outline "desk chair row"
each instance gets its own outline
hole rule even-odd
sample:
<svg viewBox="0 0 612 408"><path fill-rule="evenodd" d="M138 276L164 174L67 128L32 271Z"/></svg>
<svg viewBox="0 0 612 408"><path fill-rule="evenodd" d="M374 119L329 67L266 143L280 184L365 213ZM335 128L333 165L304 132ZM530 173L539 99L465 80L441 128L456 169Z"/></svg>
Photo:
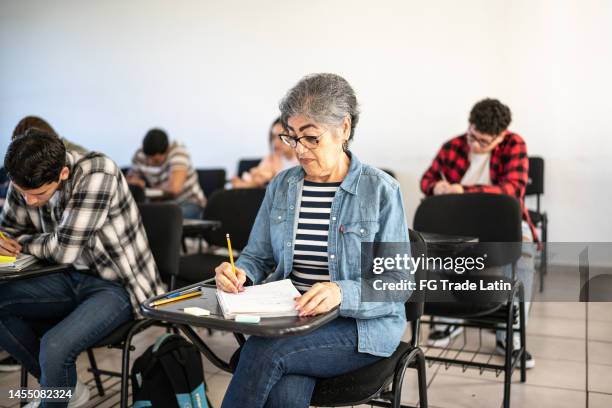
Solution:
<svg viewBox="0 0 612 408"><path fill-rule="evenodd" d="M415 227L425 232L475 236L484 242L492 238L473 226L486 220L481 210L482 206L489 207L496 220L502 219L515 220L506 222L508 235L496 236L495 241L520 242L520 213L517 202L512 197L485 194L475 195L431 197L422 203L415 218ZM180 287L190 283L204 280L212 276L200 276L198 271L202 271L204 262L216 265L225 260L211 256L206 259L195 257L190 261L179 259L182 230L182 216L179 208L172 204L140 204L141 212L153 254L163 279L167 282L170 288ZM366 397L390 401L391 406L398 406L401 396L401 377L406 366L417 368L423 383L419 379L421 406L426 406L425 369L420 362L422 353L418 347L418 334L419 320L422 312L418 310L407 310L413 330L411 343L399 347L397 352L373 371L368 371L368 379L375 372L384 384L371 395L353 395L362 399L352 398L349 405L361 403ZM246 244L250 230L265 191L256 189L242 190L223 190L213 194L209 203L208 216L223 218L225 214L240 214L223 220L223 231L211 232L210 241L224 246L224 232L230 230L237 249L243 248ZM121 407L127 406L128 394L129 354L133 349L131 342L134 335L153 325L168 325L147 320L136 319L119 328L95 346L122 349L122 372L111 372L97 368L93 350L87 351L98 392L102 397L105 393L100 376L108 375L121 377ZM332 389L341 389L340 384L347 384L348 377L318 384L313 399L314 405L327 406L326 400L333 406L340 406L343 398L351 393L334 394ZM513 325L507 323L516 321L517 313L510 300L505 304L491 305L490 309L480 311L479 316L498 312L498 318L483 323L498 325L504 324L510 339ZM519 358L521 366L521 381L525 380L524 353L519 354L518 359L513 359L510 350L505 359L504 407L509 407L510 384L511 374ZM458 313L450 313L439 305L432 306L428 305L424 312L431 314L456 317ZM181 266L192 262L197 276L180 276ZM513 282L513 298L522 299L522 289L519 283ZM521 324L521 352L525 350L524 328ZM440 212L449 217L442 223L437 222ZM22 386L26 386L27 375L22 371ZM521 306L519 313L519 322L523 321L524 311ZM411 230L411 240L418 241L418 235ZM357 375L350 381L365 381ZM516 254L505 260L514 263ZM463 313L460 317L469 317L474 315ZM361 389L374 390L371 385ZM227 207L232 203L238 207L234 208ZM453 207L461 213L452 213ZM470 210L477 215L469 217ZM393 384L391 390L386 389L389 384ZM245 203L250 204L249 208L245 208ZM465 366L465 361L457 363ZM506 215L500 216L500 210Z"/></svg>

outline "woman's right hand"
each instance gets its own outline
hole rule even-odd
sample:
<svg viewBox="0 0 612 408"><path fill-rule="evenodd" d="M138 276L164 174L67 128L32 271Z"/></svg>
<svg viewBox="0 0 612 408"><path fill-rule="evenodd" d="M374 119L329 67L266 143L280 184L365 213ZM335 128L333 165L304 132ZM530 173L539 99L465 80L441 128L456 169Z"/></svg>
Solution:
<svg viewBox="0 0 612 408"><path fill-rule="evenodd" d="M244 290L244 284L246 281L246 273L240 268L236 267L236 274L234 274L231 264L227 262L224 262L215 268L215 279L217 287L225 292L238 293Z"/></svg>

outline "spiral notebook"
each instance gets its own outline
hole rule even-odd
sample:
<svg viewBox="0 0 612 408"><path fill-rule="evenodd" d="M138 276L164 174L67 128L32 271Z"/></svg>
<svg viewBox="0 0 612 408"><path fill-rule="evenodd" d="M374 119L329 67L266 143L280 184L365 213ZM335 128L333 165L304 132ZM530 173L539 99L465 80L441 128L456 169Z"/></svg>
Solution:
<svg viewBox="0 0 612 408"><path fill-rule="evenodd" d="M295 308L295 297L300 296L300 293L289 279L264 284L246 287L244 291L237 294L224 292L220 290L216 291L219 304L225 318L232 318L239 314L267 317L297 316L298 312Z"/></svg>
<svg viewBox="0 0 612 408"><path fill-rule="evenodd" d="M37 258L35 256L27 254L20 254L15 257L15 259L7 262L0 262L0 272L4 271L8 271L12 272L16 271L20 271L33 264L37 262Z"/></svg>

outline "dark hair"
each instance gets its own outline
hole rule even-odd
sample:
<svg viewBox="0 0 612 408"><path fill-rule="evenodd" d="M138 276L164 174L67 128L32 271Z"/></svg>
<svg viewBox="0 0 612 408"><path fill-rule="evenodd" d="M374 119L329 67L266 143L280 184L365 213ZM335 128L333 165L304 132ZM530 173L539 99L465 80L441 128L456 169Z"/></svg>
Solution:
<svg viewBox="0 0 612 408"><path fill-rule="evenodd" d="M274 142L275 136L273 132L273 128L277 125L279 124L282 126L281 118L279 117L277 117L272 123L270 126L269 133L269 142L272 143Z"/></svg>
<svg viewBox="0 0 612 408"><path fill-rule="evenodd" d="M26 116L19 121L14 130L12 135L12 139L20 135L24 135L28 129L32 128L36 128L47 133L54 135L59 136L53 128L48 122L41 118L36 116Z"/></svg>
<svg viewBox="0 0 612 408"><path fill-rule="evenodd" d="M155 128L148 131L143 141L142 149L144 154L148 156L165 153L167 151L169 144L168 137L165 131L158 128Z"/></svg>
<svg viewBox="0 0 612 408"><path fill-rule="evenodd" d="M475 104L470 113L469 120L470 124L473 124L478 131L487 134L494 135L498 135L502 132L507 129L511 122L512 117L509 107L503 104L497 99L486 98Z"/></svg>
<svg viewBox="0 0 612 408"><path fill-rule="evenodd" d="M23 135L19 135L14 138L8 148L4 160L4 166L8 174L9 179L20 187L26 189L35 189L49 183L58 181L60 174L66 163L66 149L60 138L56 135L36 128L29 128Z"/></svg>

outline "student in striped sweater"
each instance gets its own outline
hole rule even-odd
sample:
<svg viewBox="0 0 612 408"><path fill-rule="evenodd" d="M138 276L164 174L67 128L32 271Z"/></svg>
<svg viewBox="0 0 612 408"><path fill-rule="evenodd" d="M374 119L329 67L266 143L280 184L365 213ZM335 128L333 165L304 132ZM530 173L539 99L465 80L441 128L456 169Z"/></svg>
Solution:
<svg viewBox="0 0 612 408"><path fill-rule="evenodd" d="M308 407L317 378L333 377L371 364L395 352L406 327L404 304L400 302L362 302L360 256L361 242L409 242L408 231L399 184L384 172L362 163L348 150L348 143L353 137L359 116L355 93L346 80L334 74L315 74L303 78L285 97L280 106L284 131L280 138L295 150L301 165L279 173L270 183L247 245L237 262L237 277L233 274L231 266L225 262L215 269L218 288L230 292L239 292L248 279L252 284L289 278L303 294L295 301L300 316L313 316L339 307L339 318L304 336L277 338L250 337L243 347L237 367L224 399L222 407Z"/></svg>
<svg viewBox="0 0 612 408"><path fill-rule="evenodd" d="M137 185L143 188L148 187L162 190L181 206L184 218L197 219L201 218L206 199L199 183L197 174L192 164L190 155L184 146L176 142L170 143L165 131L156 128L148 131L143 141L142 148L137 151L132 160L132 166L127 176L128 183Z"/></svg>

